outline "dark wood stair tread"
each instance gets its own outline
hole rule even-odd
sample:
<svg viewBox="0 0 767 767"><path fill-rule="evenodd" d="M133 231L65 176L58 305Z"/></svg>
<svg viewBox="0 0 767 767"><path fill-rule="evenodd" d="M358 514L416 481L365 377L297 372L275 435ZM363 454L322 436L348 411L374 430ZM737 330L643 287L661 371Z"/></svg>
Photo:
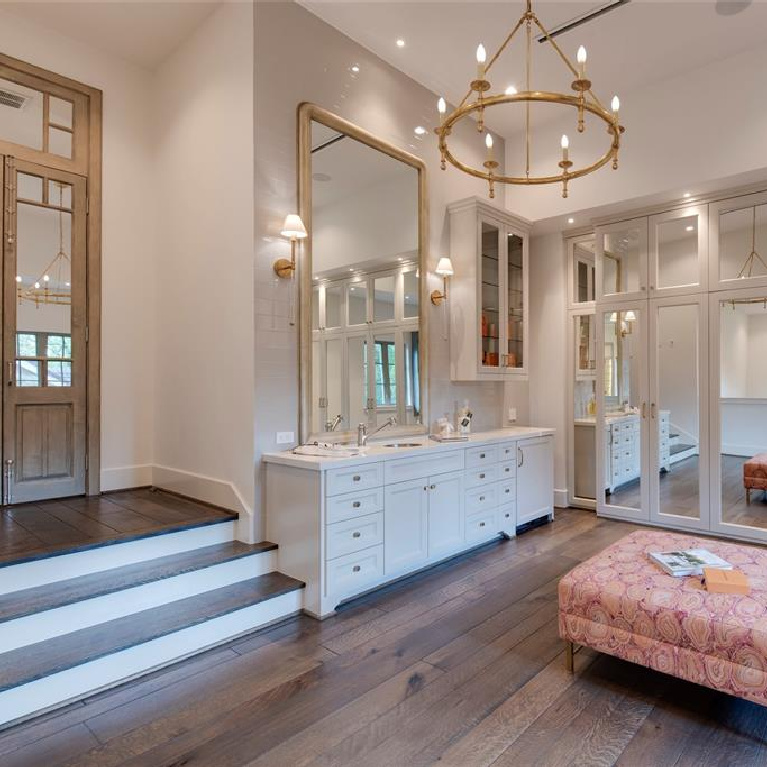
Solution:
<svg viewBox="0 0 767 767"><path fill-rule="evenodd" d="M179 553L44 585L0 595L0 623L93 598L227 562L276 549L277 545L270 542L248 544L237 541L232 541L203 547L186 552Z"/></svg>
<svg viewBox="0 0 767 767"><path fill-rule="evenodd" d="M285 594L303 588L302 582L278 572L270 573L100 624L0 654L0 692L13 688L150 641Z"/></svg>
<svg viewBox="0 0 767 767"><path fill-rule="evenodd" d="M689 444L678 444L670 447L670 455L674 455L694 449L697 446Z"/></svg>

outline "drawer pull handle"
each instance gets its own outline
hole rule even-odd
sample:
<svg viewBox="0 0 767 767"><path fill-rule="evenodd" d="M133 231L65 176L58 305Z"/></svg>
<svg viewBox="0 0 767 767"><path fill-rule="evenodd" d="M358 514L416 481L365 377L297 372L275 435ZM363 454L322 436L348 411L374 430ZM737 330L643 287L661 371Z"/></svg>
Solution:
<svg viewBox="0 0 767 767"><path fill-rule="evenodd" d="M353 477L353 481L355 482L359 482L361 480L361 476L359 475L354 475Z"/></svg>
<svg viewBox="0 0 767 767"><path fill-rule="evenodd" d="M510 492L510 488L506 488L505 491L506 494L509 494Z"/></svg>
<svg viewBox="0 0 767 767"><path fill-rule="evenodd" d="M508 514L507 512L505 515L505 518L509 518L510 516L509 512Z"/></svg>
<svg viewBox="0 0 767 767"><path fill-rule="evenodd" d="M480 473L479 477L480 479L484 479L486 478L486 474L484 473Z"/></svg>
<svg viewBox="0 0 767 767"><path fill-rule="evenodd" d="M479 501L485 501L485 496L480 496L479 499Z"/></svg>
<svg viewBox="0 0 767 767"><path fill-rule="evenodd" d="M480 522L479 525L479 527L485 527L486 525L486 523L484 522Z"/></svg>
<svg viewBox="0 0 767 767"><path fill-rule="evenodd" d="M352 569L354 573L359 572L360 572L361 568L361 566L359 565L354 565Z"/></svg>
<svg viewBox="0 0 767 767"><path fill-rule="evenodd" d="M436 485L435 484L431 484L433 485L430 485L430 489L432 490L436 489Z"/></svg>
<svg viewBox="0 0 767 767"><path fill-rule="evenodd" d="M361 537L361 533L357 531L355 532L354 532L352 537L354 538L358 538Z"/></svg>
<svg viewBox="0 0 767 767"><path fill-rule="evenodd" d="M479 457L481 458L479 459L484 459L486 458L486 454L485 453L481 453Z"/></svg>
<svg viewBox="0 0 767 767"><path fill-rule="evenodd" d="M360 508L361 504L361 502L359 501L354 501L352 505L353 505L353 508Z"/></svg>

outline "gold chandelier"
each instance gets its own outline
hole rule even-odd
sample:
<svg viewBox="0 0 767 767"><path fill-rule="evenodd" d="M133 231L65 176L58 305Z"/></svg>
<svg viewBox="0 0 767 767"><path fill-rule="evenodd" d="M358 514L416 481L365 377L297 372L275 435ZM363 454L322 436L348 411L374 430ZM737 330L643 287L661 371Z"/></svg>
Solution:
<svg viewBox="0 0 767 767"><path fill-rule="evenodd" d="M456 109L448 115L444 98L439 99L440 126L435 130L438 136L443 171L447 162L465 173L488 181L490 198L495 197L495 183L518 185L536 185L563 183L562 197L568 197L568 182L597 170L612 160L612 168L617 170L620 137L624 130L618 119L619 101L617 96L613 97L610 112L605 108L591 90L591 82L586 76L586 50L582 45L577 52L578 68L573 65L554 41L532 10L531 0L527 0L526 10L498 50L488 62L485 48L481 43L477 50L477 78L471 82L469 91ZM591 113L605 123L609 137L609 148L595 163L576 169L569 157L569 138L563 134L561 142L562 157L558 164L559 173L545 176L530 175L531 142L531 121L530 108L532 103L559 104L577 109L577 129L580 134L585 130L585 112ZM525 176L509 176L498 174L499 163L493 158L493 143L491 133L486 134L487 159L482 163L483 169L472 167L458 160L449 149L448 140L454 126L465 117L476 116L478 132L484 131L485 111L493 106L520 103L525 104ZM534 25L539 29L543 38L552 46L574 78L571 85L574 94L531 90L532 34ZM491 84L487 78L492 67L523 26L526 32L526 45L525 90L519 91L512 87L497 95L490 94Z"/></svg>
<svg viewBox="0 0 767 767"><path fill-rule="evenodd" d="M32 281L26 287L22 275L16 275L17 291L17 297L19 305L24 301L33 302L38 309L41 305L71 305L71 260L64 247L64 233L63 218L64 214L63 197L64 182L52 181L58 188L59 193L58 216L58 231L59 247L57 253L38 278Z"/></svg>

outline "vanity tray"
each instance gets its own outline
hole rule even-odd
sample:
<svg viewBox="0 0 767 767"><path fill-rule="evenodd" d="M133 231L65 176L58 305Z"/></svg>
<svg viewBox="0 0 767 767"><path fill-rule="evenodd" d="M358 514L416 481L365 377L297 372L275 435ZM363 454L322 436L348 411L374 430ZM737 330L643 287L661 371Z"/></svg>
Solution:
<svg viewBox="0 0 767 767"><path fill-rule="evenodd" d="M452 442L467 442L470 438L466 435L456 435L444 436L437 434L432 434L429 438L434 441L447 443Z"/></svg>

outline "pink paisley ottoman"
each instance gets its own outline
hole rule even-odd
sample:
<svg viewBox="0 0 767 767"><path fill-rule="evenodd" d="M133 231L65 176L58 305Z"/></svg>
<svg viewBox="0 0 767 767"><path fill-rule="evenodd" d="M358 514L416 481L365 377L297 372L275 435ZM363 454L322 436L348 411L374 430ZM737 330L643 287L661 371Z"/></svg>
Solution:
<svg viewBox="0 0 767 767"><path fill-rule="evenodd" d="M767 453L760 453L745 462L743 466L744 486L746 490L747 505L751 503L751 490L763 490L767 491Z"/></svg>
<svg viewBox="0 0 767 767"><path fill-rule="evenodd" d="M559 583L559 633L568 644L568 661L571 672L573 647L581 645L767 706L767 550L750 546L657 531L641 531L632 533L572 570ZM729 561L748 576L752 590L749 596L708 593L697 577L673 578L648 560L646 552L704 547Z"/></svg>

